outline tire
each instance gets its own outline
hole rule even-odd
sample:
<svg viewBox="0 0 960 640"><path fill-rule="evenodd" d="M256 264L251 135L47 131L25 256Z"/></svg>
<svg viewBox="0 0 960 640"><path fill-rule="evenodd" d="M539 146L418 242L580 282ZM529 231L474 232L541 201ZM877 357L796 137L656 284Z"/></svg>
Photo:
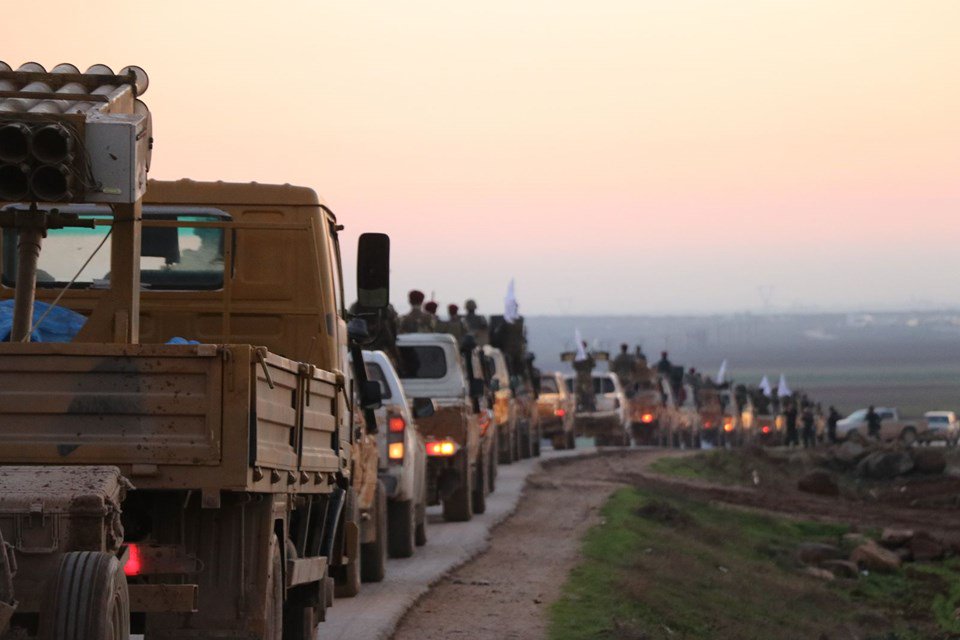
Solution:
<svg viewBox="0 0 960 640"><path fill-rule="evenodd" d="M491 456L491 459L488 465L488 493L493 493L496 488L497 464L493 461L497 458L495 456Z"/></svg>
<svg viewBox="0 0 960 640"><path fill-rule="evenodd" d="M339 598L355 597L359 593L361 584L360 565L361 560L359 556L345 566L334 567L332 572L335 579L335 596ZM355 491L351 486L347 491L341 518L342 523L350 521L360 524L359 509Z"/></svg>
<svg viewBox="0 0 960 640"><path fill-rule="evenodd" d="M307 607L294 606L284 608L283 629L283 640L315 640L318 625L320 621L318 612L316 607L311 606Z"/></svg>
<svg viewBox="0 0 960 640"><path fill-rule="evenodd" d="M571 431L566 433L566 444L565 448L571 450L576 448L576 441L575 434Z"/></svg>
<svg viewBox="0 0 960 640"><path fill-rule="evenodd" d="M130 611L128 586L123 568L114 555L100 552L83 551L66 553L62 556L57 576L50 591L49 614L42 616L45 633L41 633L41 637L59 640L130 640Z"/></svg>
<svg viewBox="0 0 960 640"><path fill-rule="evenodd" d="M473 515L473 506L472 502L473 494L472 486L474 479L470 471L467 453L464 449L461 456L461 476L462 480L459 487L442 503L443 516L446 521L456 522L469 521Z"/></svg>
<svg viewBox="0 0 960 640"><path fill-rule="evenodd" d="M532 451L532 457L540 457L541 453L541 435L539 427L531 433Z"/></svg>
<svg viewBox="0 0 960 640"><path fill-rule="evenodd" d="M531 436L529 424L520 430L520 436L519 440L520 444L520 459L529 459L532 455L532 451Z"/></svg>
<svg viewBox="0 0 960 640"><path fill-rule="evenodd" d="M483 514L486 509L486 498L488 486L488 474L486 462L482 453L478 458L476 469L477 478L473 488L473 514Z"/></svg>
<svg viewBox="0 0 960 640"><path fill-rule="evenodd" d="M397 558L408 558L414 554L416 541L416 532L418 525L416 515L416 508L413 500L388 502L388 549L390 557Z"/></svg>
<svg viewBox="0 0 960 640"><path fill-rule="evenodd" d="M378 481L375 499L375 512L373 516L375 520L375 538L373 542L362 544L360 550L360 573L362 582L375 583L380 582L384 579L388 547L388 533L386 492L382 482Z"/></svg>

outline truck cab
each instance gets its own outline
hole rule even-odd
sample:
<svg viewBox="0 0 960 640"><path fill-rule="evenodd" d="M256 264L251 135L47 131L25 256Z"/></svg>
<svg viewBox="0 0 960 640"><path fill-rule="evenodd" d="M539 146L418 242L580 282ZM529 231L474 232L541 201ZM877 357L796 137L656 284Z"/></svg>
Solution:
<svg viewBox="0 0 960 640"><path fill-rule="evenodd" d="M452 335L439 333L411 333L398 336L397 347L400 358L399 373L405 392L411 403L414 417L426 442L428 504L442 504L444 518L449 521L468 521L475 513L485 512L486 496L492 491L496 468L495 448L496 430L492 412L487 405L482 374L481 351L474 345L461 346Z"/></svg>

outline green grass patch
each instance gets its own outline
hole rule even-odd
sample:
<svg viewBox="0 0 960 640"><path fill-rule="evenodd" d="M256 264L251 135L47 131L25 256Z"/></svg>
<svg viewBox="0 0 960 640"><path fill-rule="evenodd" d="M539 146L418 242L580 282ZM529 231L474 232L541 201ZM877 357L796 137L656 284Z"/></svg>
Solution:
<svg viewBox="0 0 960 640"><path fill-rule="evenodd" d="M642 640L689 638L731 639L849 637L849 628L857 629L865 638L910 640L958 632L955 613L960 603L960 564L954 560L934 565L912 565L893 575L870 575L857 580L827 582L801 574L794 554L800 542L836 542L848 529L844 526L794 520L708 504L684 497L657 495L630 487L616 492L602 510L603 523L589 531L583 543L583 562L573 570L559 600L550 609L549 639L554 640Z"/></svg>
<svg viewBox="0 0 960 640"><path fill-rule="evenodd" d="M752 473L758 466L758 461L747 457L739 452L735 455L726 450L719 449L686 456L668 456L662 457L652 463L650 468L657 473L679 477L710 481L729 485L749 483L752 479Z"/></svg>

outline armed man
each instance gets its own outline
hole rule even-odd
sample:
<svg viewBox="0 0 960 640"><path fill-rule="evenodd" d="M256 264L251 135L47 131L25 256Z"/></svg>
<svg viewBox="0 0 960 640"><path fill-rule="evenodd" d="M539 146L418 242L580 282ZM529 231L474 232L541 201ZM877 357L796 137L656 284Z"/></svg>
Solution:
<svg viewBox="0 0 960 640"><path fill-rule="evenodd" d="M587 351L587 344L584 340L579 346L577 354L573 363L573 367L576 373L576 391L577 407L579 411L594 411L596 407L592 372L596 365L595 360L591 354Z"/></svg>
<svg viewBox="0 0 960 640"><path fill-rule="evenodd" d="M448 307L448 320L439 322L438 330L452 335L458 339L458 344L465 334L466 336L467 329L459 313L459 306L451 303Z"/></svg>
<svg viewBox="0 0 960 640"><path fill-rule="evenodd" d="M423 311L422 307L425 296L420 290L411 290L408 295L408 300L412 309L400 319L399 328L399 333L431 333L436 331L433 317Z"/></svg>
<svg viewBox="0 0 960 640"><path fill-rule="evenodd" d="M487 319L482 315L476 313L477 305L473 299L469 299L465 301L466 315L462 319L468 331L473 334L476 338L478 345L484 345L489 344L489 325Z"/></svg>
<svg viewBox="0 0 960 640"><path fill-rule="evenodd" d="M636 389L636 378L635 376L637 363L636 357L628 352L629 346L624 342L620 347L620 352L609 365L610 371L617 375L628 397L632 397L635 393Z"/></svg>

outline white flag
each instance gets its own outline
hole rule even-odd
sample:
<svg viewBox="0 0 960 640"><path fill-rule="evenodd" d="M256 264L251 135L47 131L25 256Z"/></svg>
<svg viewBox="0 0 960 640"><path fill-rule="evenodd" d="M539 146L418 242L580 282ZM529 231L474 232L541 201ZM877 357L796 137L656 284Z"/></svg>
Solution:
<svg viewBox="0 0 960 640"><path fill-rule="evenodd" d="M778 393L778 397L783 398L791 396L793 392L790 389L788 385L784 374L781 372L777 393Z"/></svg>
<svg viewBox="0 0 960 640"><path fill-rule="evenodd" d="M586 352L584 346L581 334L578 328L575 331L575 341L577 350L575 360L577 362L585 361L588 357Z"/></svg>
<svg viewBox="0 0 960 640"><path fill-rule="evenodd" d="M763 376L759 386L760 389L767 398L772 398L772 389L769 380L767 376Z"/></svg>
<svg viewBox="0 0 960 640"><path fill-rule="evenodd" d="M505 304L504 316L504 320L509 323L513 323L520 318L518 302L515 293L515 285L514 280L512 277L508 286L507 293L504 300Z"/></svg>
<svg viewBox="0 0 960 640"><path fill-rule="evenodd" d="M725 358L722 362L716 378L715 380L716 384L720 385L724 383L726 374L727 366L727 361Z"/></svg>

